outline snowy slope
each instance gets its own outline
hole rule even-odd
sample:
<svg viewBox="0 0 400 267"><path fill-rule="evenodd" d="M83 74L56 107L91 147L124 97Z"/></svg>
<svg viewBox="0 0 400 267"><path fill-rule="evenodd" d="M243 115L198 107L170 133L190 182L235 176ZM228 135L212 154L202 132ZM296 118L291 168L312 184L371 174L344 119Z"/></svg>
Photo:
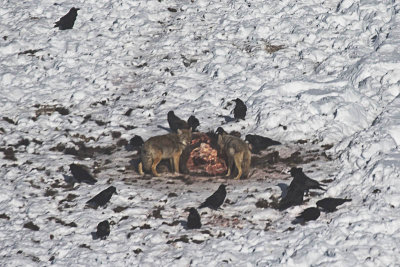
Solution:
<svg viewBox="0 0 400 267"><path fill-rule="evenodd" d="M400 202L398 145L400 141L399 127L400 57L400 5L395 1L382 0L336 1L309 0L301 1L130 1L3 1L0 8L0 172L2 186L0 190L0 266L93 266L97 265L136 266L275 266L279 265L380 266L394 265L399 262L400 220L398 213ZM139 177L135 169L138 156L125 145L136 133L145 139L168 131L166 115L170 109L183 119L194 115L201 121L200 130L206 132L222 125L224 129L267 136L283 143L254 158L251 178L235 181L222 177L164 176L159 178ZM280 212L270 207L257 207L258 200L277 201L291 178L283 170L295 165L301 166L310 177L320 181L329 181L327 192L309 197L303 205ZM188 207L197 206L221 184L227 184L228 198L221 211L201 210L203 226L201 230L184 230ZM301 225L290 224L297 214L325 196L353 198L333 213L323 213L317 221ZM92 169L98 180L97 185L76 184L72 187L66 182L71 175L67 167L73 162L85 164ZM85 202L112 183L118 192L106 207L95 210L85 208ZM52 26L73 6L80 8L74 28L63 32ZM233 98L243 99L248 108L246 121L232 121ZM92 235L98 223L107 219L111 222L111 235L105 240L93 240ZM300 152L303 161L263 162L273 150L288 159L293 152ZM29 221L40 228L36 231L23 226Z"/></svg>

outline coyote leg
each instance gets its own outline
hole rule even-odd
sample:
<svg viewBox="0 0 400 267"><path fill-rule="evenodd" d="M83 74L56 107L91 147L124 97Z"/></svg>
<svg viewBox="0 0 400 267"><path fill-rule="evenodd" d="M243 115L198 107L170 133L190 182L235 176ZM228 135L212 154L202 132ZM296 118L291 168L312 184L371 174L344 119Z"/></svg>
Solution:
<svg viewBox="0 0 400 267"><path fill-rule="evenodd" d="M231 175L231 171L233 163L233 160L232 159L228 154L227 159L228 163L227 166L228 164L227 169L228 169L227 172L226 177L229 177Z"/></svg>
<svg viewBox="0 0 400 267"><path fill-rule="evenodd" d="M175 167L174 166L174 162L173 158L171 158L169 159L170 163L171 172L174 172Z"/></svg>
<svg viewBox="0 0 400 267"><path fill-rule="evenodd" d="M234 178L235 180L240 179L240 178L242 175L242 168L241 164L243 160L243 153L238 153L234 155L234 159L236 168L238 169L238 173L236 177Z"/></svg>
<svg viewBox="0 0 400 267"><path fill-rule="evenodd" d="M151 167L153 175L158 177L159 176L160 176L157 172L156 168L160 161L161 161L162 157L162 153L158 153L154 158L153 160L152 167Z"/></svg>
<svg viewBox="0 0 400 267"><path fill-rule="evenodd" d="M179 174L179 166L180 154L182 153L175 153L173 156L174 169L175 173L175 174Z"/></svg>

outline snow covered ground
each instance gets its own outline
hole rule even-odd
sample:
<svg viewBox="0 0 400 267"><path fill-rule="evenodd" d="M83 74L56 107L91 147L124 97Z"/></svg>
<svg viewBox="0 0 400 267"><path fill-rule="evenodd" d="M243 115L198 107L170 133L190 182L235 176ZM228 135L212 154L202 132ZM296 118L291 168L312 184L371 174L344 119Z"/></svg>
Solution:
<svg viewBox="0 0 400 267"><path fill-rule="evenodd" d="M7 266L112 266L311 266L394 266L400 262L400 180L400 154L398 150L400 137L400 3L391 0L217 1L200 0L186 1L167 0L151 1L16 1L2 0L0 7L0 165L0 266ZM183 119L195 114L200 121L200 130L205 132L223 126L225 130L264 135L284 143L254 157L252 174L248 179L236 181L219 177L174 176L168 173L159 178L140 177L135 170L137 155L126 146L130 138L139 134L145 139L168 131L166 116L170 109ZM281 212L268 206L280 199L283 189L292 179L283 170L300 165L311 178L328 183L328 192L311 195L304 204ZM203 228L189 231L184 227L189 207L197 206L216 190L221 182L227 184L228 195L222 211L201 210ZM290 223L301 211L326 196L353 198L333 213L322 213L318 220L302 225ZM66 183L71 175L67 166L73 162L88 165L99 180L95 185ZM85 202L110 185L116 186L118 192L104 209L85 209ZM62 31L52 27L72 6L80 8L73 30ZM233 99L238 97L246 103L248 110L245 122L232 120ZM101 220L111 221L111 235L105 240L94 240L92 234ZM268 163L267 158L273 150L283 158L291 158L292 152L300 152L301 158Z"/></svg>

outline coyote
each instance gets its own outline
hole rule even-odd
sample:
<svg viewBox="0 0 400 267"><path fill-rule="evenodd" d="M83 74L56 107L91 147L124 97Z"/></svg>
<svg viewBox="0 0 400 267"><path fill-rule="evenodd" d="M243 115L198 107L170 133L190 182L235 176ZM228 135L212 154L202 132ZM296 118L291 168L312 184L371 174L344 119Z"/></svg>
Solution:
<svg viewBox="0 0 400 267"><path fill-rule="evenodd" d="M139 163L138 170L139 174L144 175L143 168L146 172L151 170L154 176L160 176L156 169L157 166L162 159L170 159L171 167L173 166L175 173L179 173L179 160L182 153L186 146L190 144L192 135L191 129L177 129L177 133L172 133L164 135L155 136L148 139L143 145L141 151L141 162Z"/></svg>
<svg viewBox="0 0 400 267"><path fill-rule="evenodd" d="M241 139L237 137L231 135L225 134L220 134L218 137L218 143L221 152L227 159L228 170L226 176L230 176L233 163L234 162L238 172L237 176L233 179L238 179L242 176L247 177L250 168L251 160L251 153L249 149L248 144Z"/></svg>

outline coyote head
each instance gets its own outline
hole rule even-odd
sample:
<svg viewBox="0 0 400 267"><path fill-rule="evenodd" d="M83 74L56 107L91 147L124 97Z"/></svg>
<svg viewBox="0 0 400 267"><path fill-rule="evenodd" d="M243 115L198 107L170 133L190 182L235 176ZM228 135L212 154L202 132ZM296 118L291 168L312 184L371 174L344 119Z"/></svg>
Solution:
<svg viewBox="0 0 400 267"><path fill-rule="evenodd" d="M177 133L179 141L179 142L185 146L189 145L191 141L192 137L192 129L190 128L188 129L179 129L178 128Z"/></svg>

